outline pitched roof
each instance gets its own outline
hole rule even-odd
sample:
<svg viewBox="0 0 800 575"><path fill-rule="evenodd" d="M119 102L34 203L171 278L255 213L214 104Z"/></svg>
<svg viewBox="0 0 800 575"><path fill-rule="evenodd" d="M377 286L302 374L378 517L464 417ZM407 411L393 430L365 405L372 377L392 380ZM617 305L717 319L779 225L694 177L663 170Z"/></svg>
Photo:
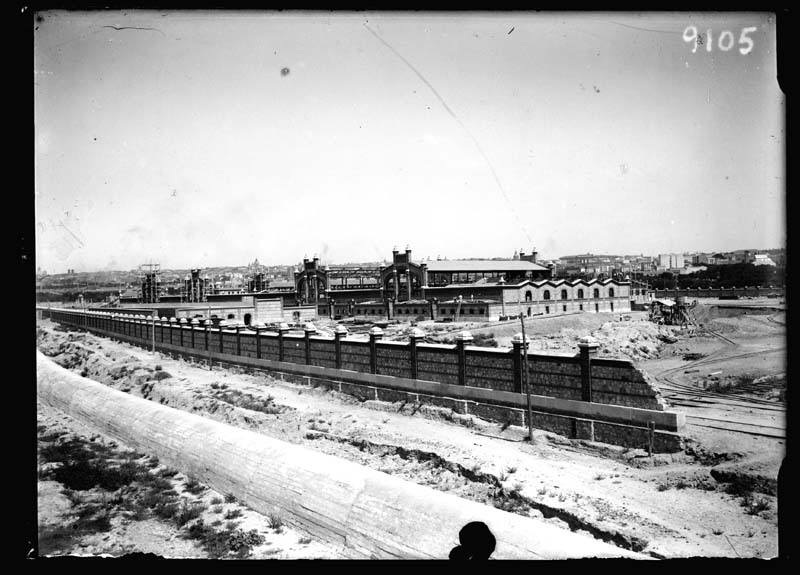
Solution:
<svg viewBox="0 0 800 575"><path fill-rule="evenodd" d="M534 263L522 260L438 260L425 262L429 272L474 272L497 271L547 271L549 268Z"/></svg>

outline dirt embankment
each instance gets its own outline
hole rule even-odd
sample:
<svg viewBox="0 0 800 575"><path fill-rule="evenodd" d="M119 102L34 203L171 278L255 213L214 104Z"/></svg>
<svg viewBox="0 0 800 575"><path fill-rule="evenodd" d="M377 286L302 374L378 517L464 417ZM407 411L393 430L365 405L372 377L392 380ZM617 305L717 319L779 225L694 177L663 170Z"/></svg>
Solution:
<svg viewBox="0 0 800 575"><path fill-rule="evenodd" d="M369 401L362 403L352 397L247 374L208 369L84 333L67 332L42 321L38 339L40 349L65 367L128 393L329 453L406 479L575 530L581 530L597 538L658 557L715 556L770 557L777 553L776 497L754 485L743 486L735 479L713 471L721 464L739 460L741 456L710 452L695 443L689 453L649 457L643 452L569 440L553 434L535 431L532 443L521 441L526 430L489 423L440 408ZM130 534L117 535L123 543Z"/></svg>

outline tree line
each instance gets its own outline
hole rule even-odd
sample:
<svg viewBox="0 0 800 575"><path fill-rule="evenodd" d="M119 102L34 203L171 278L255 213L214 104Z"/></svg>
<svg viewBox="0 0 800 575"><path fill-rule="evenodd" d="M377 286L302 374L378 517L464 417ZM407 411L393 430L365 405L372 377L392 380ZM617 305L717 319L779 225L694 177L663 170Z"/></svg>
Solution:
<svg viewBox="0 0 800 575"><path fill-rule="evenodd" d="M780 286L785 285L785 268L765 265L757 266L751 263L735 263L737 264L718 265L706 264L706 269L683 275L671 272L665 272L647 280L653 289L670 289L723 288L753 286Z"/></svg>

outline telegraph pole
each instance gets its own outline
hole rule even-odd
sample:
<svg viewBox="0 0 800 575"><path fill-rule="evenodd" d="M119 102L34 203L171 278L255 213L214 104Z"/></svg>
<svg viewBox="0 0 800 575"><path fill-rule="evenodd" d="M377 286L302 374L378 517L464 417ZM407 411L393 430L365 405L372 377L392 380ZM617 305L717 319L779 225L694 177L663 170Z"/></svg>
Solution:
<svg viewBox="0 0 800 575"><path fill-rule="evenodd" d="M528 422L528 427L529 433L528 438L531 444L533 440L532 429L532 412L529 382L528 359L527 351L528 347L528 343L525 332L524 321L524 314L520 313L519 319L520 318L522 330L522 343L524 367L523 376L523 385L526 391Z"/></svg>

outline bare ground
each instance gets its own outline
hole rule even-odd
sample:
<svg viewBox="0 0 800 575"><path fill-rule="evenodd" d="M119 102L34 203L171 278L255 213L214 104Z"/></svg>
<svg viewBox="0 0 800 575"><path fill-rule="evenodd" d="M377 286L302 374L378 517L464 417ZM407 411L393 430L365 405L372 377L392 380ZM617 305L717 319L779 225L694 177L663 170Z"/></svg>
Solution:
<svg viewBox="0 0 800 575"><path fill-rule="evenodd" d="M345 395L279 381L267 376L209 368L84 333L68 332L45 320L38 327L38 348L67 368L128 393L341 457L425 485L543 520L657 557L772 557L777 555L777 504L775 481L785 442L690 426L687 452L649 457L644 452L573 440L535 430L533 442L523 441L526 429L505 427L440 408L359 400ZM612 324L584 325L593 314L583 314L548 326L548 345L574 346L575 338L590 332L608 339L608 349L627 349L631 355L643 354L635 345L652 343L657 350L646 352L656 362L681 362L683 353L718 345L714 339L682 337L679 331L673 344L658 338L666 332L635 317ZM118 555L127 552L149 552L168 557L205 557L204 549L184 538L187 528L150 518L143 529L141 522L121 520L101 535L88 535L61 552ZM251 549L255 557L329 557L331 551L295 532L276 540L265 517L243 508L249 518L246 527L267 536L268 545ZM40 526L67 524L73 506L52 480L40 480ZM98 437L66 416L41 407L38 415L43 434L55 426L83 438ZM782 324L771 322L762 326L744 325L743 346L781 337ZM547 321L528 320L534 333ZM207 524L215 520L211 505L203 517ZM207 491L206 499L224 496Z"/></svg>

